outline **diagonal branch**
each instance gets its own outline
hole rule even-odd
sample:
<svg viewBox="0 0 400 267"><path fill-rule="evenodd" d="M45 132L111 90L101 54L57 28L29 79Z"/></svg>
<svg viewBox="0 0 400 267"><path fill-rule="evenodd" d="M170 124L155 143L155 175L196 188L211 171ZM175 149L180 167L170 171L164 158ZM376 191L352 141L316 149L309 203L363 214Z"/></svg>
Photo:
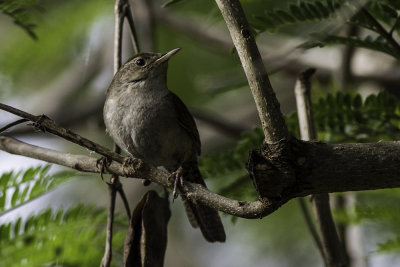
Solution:
<svg viewBox="0 0 400 267"><path fill-rule="evenodd" d="M0 109L8 112L33 122L36 127L42 130L63 138L69 141L79 145L106 157L122 164L124 157L114 152L112 152L106 148L100 145L69 130L62 127L46 116L42 115L36 116L13 107L0 103Z"/></svg>
<svg viewBox="0 0 400 267"><path fill-rule="evenodd" d="M234 44L239 56L257 107L258 113L262 123L262 127L265 135L265 141L268 143L276 143L284 139L289 139L289 133L280 109L280 105L276 97L271 85L253 35L240 3L238 0L215 0L223 16L231 35Z"/></svg>

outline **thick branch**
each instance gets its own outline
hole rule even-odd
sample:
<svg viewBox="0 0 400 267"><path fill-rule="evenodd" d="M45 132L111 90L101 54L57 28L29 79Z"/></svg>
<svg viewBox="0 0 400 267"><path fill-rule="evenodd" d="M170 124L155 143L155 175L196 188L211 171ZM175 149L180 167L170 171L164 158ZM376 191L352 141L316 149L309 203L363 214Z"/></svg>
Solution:
<svg viewBox="0 0 400 267"><path fill-rule="evenodd" d="M268 143L276 143L283 139L288 139L289 135L288 130L283 117L280 111L280 106L271 85L253 35L250 28L239 0L216 0L226 23L239 56L255 101L265 135L265 141Z"/></svg>
<svg viewBox="0 0 400 267"><path fill-rule="evenodd" d="M305 196L311 194L352 191L369 190L400 187L400 171L398 167L400 163L400 142L386 142L355 144L328 144L320 142L308 142L292 139L287 142L288 144L265 145L261 150L255 150L251 153L248 165L252 178L261 197L272 198L292 198L296 196ZM283 147L286 148L285 154L281 151ZM294 168L295 172L289 170Z"/></svg>

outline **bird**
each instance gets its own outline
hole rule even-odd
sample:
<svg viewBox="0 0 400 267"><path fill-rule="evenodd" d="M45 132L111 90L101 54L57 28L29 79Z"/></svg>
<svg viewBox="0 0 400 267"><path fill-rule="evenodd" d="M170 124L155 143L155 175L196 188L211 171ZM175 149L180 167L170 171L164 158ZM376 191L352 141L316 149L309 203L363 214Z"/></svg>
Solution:
<svg viewBox="0 0 400 267"><path fill-rule="evenodd" d="M198 158L201 152L201 144L198 130L194 119L186 106L179 97L169 90L167 86L167 72L169 59L181 49L177 48L165 53L158 53L148 52L136 54L124 64L116 73L106 93L106 98L103 111L103 116L107 131L117 145L131 156L142 160L151 166L158 167L163 167L171 173L176 173L177 179L206 186L198 167ZM188 217L192 227L199 227L205 239L210 242L225 242L226 234L218 212L210 207L186 198L182 193L181 195Z"/></svg>

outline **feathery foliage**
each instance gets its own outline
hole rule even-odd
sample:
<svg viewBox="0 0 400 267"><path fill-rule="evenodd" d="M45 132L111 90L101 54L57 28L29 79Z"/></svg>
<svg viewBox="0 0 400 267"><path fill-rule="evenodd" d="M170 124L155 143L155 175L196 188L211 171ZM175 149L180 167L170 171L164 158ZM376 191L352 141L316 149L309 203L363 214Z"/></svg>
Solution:
<svg viewBox="0 0 400 267"><path fill-rule="evenodd" d="M107 218L106 210L79 205L65 211L61 209L54 213L50 208L36 215L30 216L24 223L21 218L12 223L0 225L0 257L1 259L0 266L98 266L104 250L105 231ZM113 240L113 247L115 251L114 257L113 266L122 266L122 254L124 235L123 231L127 226L122 223L123 219L116 215Z"/></svg>
<svg viewBox="0 0 400 267"><path fill-rule="evenodd" d="M37 13L40 9L39 5L37 4L37 0L0 0L0 9L4 14L9 16L13 19L14 23L22 28L32 39L37 40L37 36L34 31L35 26L36 26L33 22L33 13Z"/></svg>
<svg viewBox="0 0 400 267"><path fill-rule="evenodd" d="M264 16L255 16L250 23L257 33L268 31L275 31L289 25L300 25L306 23L318 23L320 31L309 34L309 39L298 47L309 49L315 47L321 47L329 45L343 44L356 47L361 47L386 53L400 60L400 47L393 36L398 30L400 26L400 1L395 1L375 0L367 2L364 6L361 6L358 1L332 0L324 0L310 1L302 0L295 4L291 4L285 9L280 9L266 10ZM357 27L369 30L372 33L365 36L343 36L339 34L339 30L346 24L353 25ZM390 27L388 32L384 26Z"/></svg>
<svg viewBox="0 0 400 267"><path fill-rule="evenodd" d="M52 174L48 173L51 165L46 165L44 166L32 167L23 172L21 171L16 172L12 171L4 173L0 176L0 217L2 212L6 212L12 209L14 209L35 198L42 195L75 175L77 173L73 171L65 171Z"/></svg>

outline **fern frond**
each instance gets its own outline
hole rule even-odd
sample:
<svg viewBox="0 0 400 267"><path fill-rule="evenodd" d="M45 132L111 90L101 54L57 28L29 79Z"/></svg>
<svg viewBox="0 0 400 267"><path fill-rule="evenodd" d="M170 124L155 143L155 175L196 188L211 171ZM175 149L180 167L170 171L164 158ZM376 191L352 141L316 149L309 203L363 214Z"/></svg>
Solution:
<svg viewBox="0 0 400 267"><path fill-rule="evenodd" d="M329 45L333 45L342 44L354 47L357 47L369 49L385 53L394 57L400 60L400 54L397 53L387 41L387 40L379 36L375 38L369 35L363 38L353 36L349 37L345 37L327 34L320 33L316 33L311 35L312 39L298 46L300 48L308 49L316 47L321 47Z"/></svg>
<svg viewBox="0 0 400 267"><path fill-rule="evenodd" d="M316 1L312 2L308 1L301 1L296 4L289 5L287 9L281 9L267 10L264 12L264 16L255 16L251 23L257 32L262 32L268 30L275 30L278 28L289 25L294 25L304 23L317 22L329 19L334 19L338 17L341 12L343 15L343 1L339 0L328 0L324 1Z"/></svg>
<svg viewBox="0 0 400 267"><path fill-rule="evenodd" d="M61 183L65 182L69 178L73 177L76 173L72 171L65 172L60 172L53 174L48 174L51 165L45 165L34 168L33 167L28 169L24 172L20 171L16 172L12 171L4 173L0 176L0 217L4 211L5 212L15 208L52 189ZM9 199L8 202L5 200Z"/></svg>
<svg viewBox="0 0 400 267"><path fill-rule="evenodd" d="M104 246L105 232L107 217L105 210L81 205L66 210L59 210L55 213L49 209L37 215L31 216L23 223L20 218L14 223L9 223L4 225L0 225L0 255L2 266L20 266L22 261L27 266L41 266L57 264L57 266L96 266L101 258L104 250ZM116 253L113 258L114 260L114 266L122 266L122 254L124 235L124 231L127 225L123 224L121 216L116 216L115 221L116 225L113 237L113 247Z"/></svg>
<svg viewBox="0 0 400 267"><path fill-rule="evenodd" d="M36 0L2 0L0 3L0 9L4 14L9 16L13 19L15 24L21 27L32 39L37 40L37 36L34 31L34 29L36 26L32 21L32 13L40 8L39 7Z"/></svg>

